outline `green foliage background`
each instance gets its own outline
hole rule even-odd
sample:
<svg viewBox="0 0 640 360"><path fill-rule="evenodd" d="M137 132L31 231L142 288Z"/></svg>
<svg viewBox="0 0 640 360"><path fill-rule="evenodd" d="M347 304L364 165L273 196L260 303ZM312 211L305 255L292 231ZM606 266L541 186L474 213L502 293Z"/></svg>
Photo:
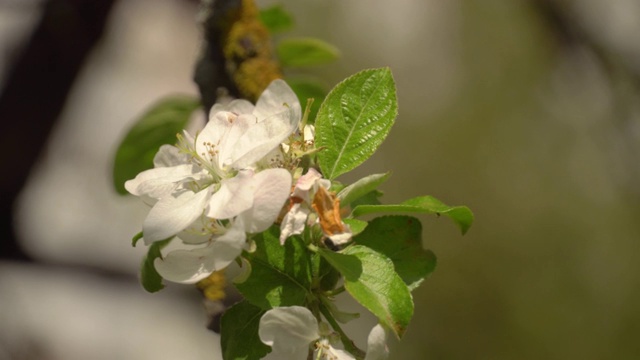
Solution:
<svg viewBox="0 0 640 360"><path fill-rule="evenodd" d="M427 192L450 204L466 204L475 212L476 222L464 238L444 219L422 216L424 241L438 256L438 270L414 292L415 315L401 344L393 346L391 359L564 359L637 358L640 354L636 339L640 333L640 273L635 259L640 246L638 176L638 148L627 145L634 140L625 130L625 99L638 102L637 89L620 90L620 78L609 79L605 68L587 51L581 55L560 41L534 1L481 2L460 0L443 4L433 0L417 6L401 1L396 7L413 6L414 28L383 17L392 15L360 7L361 11L345 11L348 4L287 1L284 6L296 16L295 34L319 37L337 46L343 52L341 61L313 71L330 85L364 68L390 66L398 87L399 119L379 151L349 176L350 181L375 172L392 171L392 175L383 186L385 203L395 203ZM406 26L406 37L384 41L384 27ZM600 104L607 95L614 104Z"/></svg>

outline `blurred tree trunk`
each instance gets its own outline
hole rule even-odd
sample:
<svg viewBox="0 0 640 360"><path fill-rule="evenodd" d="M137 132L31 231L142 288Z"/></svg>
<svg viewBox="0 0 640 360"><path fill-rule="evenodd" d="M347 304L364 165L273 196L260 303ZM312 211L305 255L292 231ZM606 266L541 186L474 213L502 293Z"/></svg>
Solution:
<svg viewBox="0 0 640 360"><path fill-rule="evenodd" d="M3 130L0 134L0 140L3 147L0 156L3 172L0 182L0 188L2 199L0 214L2 220L0 254L2 258L29 260L18 244L15 235L13 209L16 198L24 185L31 169L44 148L47 138L65 103L70 90L86 58L101 37L109 14L116 0L50 0L45 3L42 15L22 53L9 71L3 92L0 96L0 118L3 122Z"/></svg>

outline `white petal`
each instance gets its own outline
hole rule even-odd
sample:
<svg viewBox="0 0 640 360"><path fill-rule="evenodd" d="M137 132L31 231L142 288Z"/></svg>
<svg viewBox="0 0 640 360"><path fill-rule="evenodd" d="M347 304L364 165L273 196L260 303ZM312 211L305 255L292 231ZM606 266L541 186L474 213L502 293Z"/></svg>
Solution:
<svg viewBox="0 0 640 360"><path fill-rule="evenodd" d="M386 342L386 332L382 326L378 323L371 331L368 337L368 346L366 355L365 360L383 360L387 358L389 351Z"/></svg>
<svg viewBox="0 0 640 360"><path fill-rule="evenodd" d="M255 190L253 194L253 206L249 209L240 215L244 222L246 231L250 233L255 233L263 231L270 227L274 222L280 213L285 202L289 196L292 180L291 174L286 169L268 169L253 175L253 186Z"/></svg>
<svg viewBox="0 0 640 360"><path fill-rule="evenodd" d="M239 115L242 114L250 114L254 111L255 107L252 103L246 100L242 99L236 99L232 101L226 106L226 110L235 113Z"/></svg>
<svg viewBox="0 0 640 360"><path fill-rule="evenodd" d="M329 356L325 356L320 359L335 360L355 360L355 357L349 353L345 351L340 349L336 349L330 346L327 348L328 352L326 355L331 355Z"/></svg>
<svg viewBox="0 0 640 360"><path fill-rule="evenodd" d="M188 156L185 154L180 152L178 148L172 145L162 145L154 157L153 162L155 168L164 167L171 167L188 163Z"/></svg>
<svg viewBox="0 0 640 360"><path fill-rule="evenodd" d="M301 107L297 96L285 81L278 79L270 83L270 84L260 96L256 104L253 114L261 121L266 118L280 112L284 111L285 109L290 111L292 117L299 121L301 117Z"/></svg>
<svg viewBox="0 0 640 360"><path fill-rule="evenodd" d="M188 284L197 282L209 276L212 272L224 269L239 256L246 239L246 235L241 226L239 227L234 226L227 231L224 235L214 240L211 244L206 247L192 250L176 250L171 252L162 259L156 259L154 263L155 268L161 276L169 281Z"/></svg>
<svg viewBox="0 0 640 360"><path fill-rule="evenodd" d="M224 137L221 138L216 149L219 151L217 160L219 168L224 169L235 162L234 154L238 141L249 128L251 126L257 122L256 118L250 114L245 114L229 119L232 123Z"/></svg>
<svg viewBox="0 0 640 360"><path fill-rule="evenodd" d="M202 244L210 240L212 236L211 232L206 229L206 225L203 221L209 221L209 219L204 216L200 216L198 219L178 234L177 235L185 244L189 244L193 245Z"/></svg>
<svg viewBox="0 0 640 360"><path fill-rule="evenodd" d="M253 171L249 170L239 171L237 176L233 178L222 180L220 189L213 194L209 202L209 209L207 213L207 217L217 219L228 219L236 216L245 211L253 206L254 199L255 185Z"/></svg>
<svg viewBox="0 0 640 360"><path fill-rule="evenodd" d="M143 223L143 231L144 239L146 244L165 239L175 235L186 228L196 220L202 214L210 193L205 190L197 193L189 191L185 191L175 197L171 196L163 198L154 205Z"/></svg>
<svg viewBox="0 0 640 360"><path fill-rule="evenodd" d="M285 215L282 221L281 226L280 238L279 238L281 245L284 245L286 239L292 235L301 234L304 230L306 223L307 218L310 211L307 206L303 206L299 203L295 203L291 208Z"/></svg>
<svg viewBox="0 0 640 360"><path fill-rule="evenodd" d="M352 236L351 230L347 228L345 232L337 234L330 235L329 237L332 242L335 246L339 246L343 245L347 243L351 240Z"/></svg>
<svg viewBox="0 0 640 360"><path fill-rule="evenodd" d="M311 189L316 185L318 181L322 179L322 175L318 171L313 168L309 168L306 174L300 177L296 183L292 196L300 198L308 204L311 204L310 193Z"/></svg>
<svg viewBox="0 0 640 360"><path fill-rule="evenodd" d="M315 135L315 127L312 125L306 125L303 130L303 140L306 142L314 141Z"/></svg>
<svg viewBox="0 0 640 360"><path fill-rule="evenodd" d="M199 169L193 165L185 164L171 167L161 167L147 170L140 173L133 179L125 182L125 189L134 195L139 196L145 195L157 199L164 197L171 193L177 186L179 182L187 180L199 172Z"/></svg>
<svg viewBox="0 0 640 360"><path fill-rule="evenodd" d="M299 306L292 306L290 307L280 307L269 310L261 317L259 325L259 336L262 342L273 348L273 351L283 355L281 358L286 359L306 359L310 343L320 337L317 321L311 312L307 308Z"/></svg>
<svg viewBox="0 0 640 360"><path fill-rule="evenodd" d="M251 166L256 162L262 159L294 132L297 126L299 119L291 121L289 109L280 113L273 115L250 126L238 140L234 146L233 158L235 162L231 165L236 169L241 169Z"/></svg>
<svg viewBox="0 0 640 360"><path fill-rule="evenodd" d="M158 258L154 261L154 265L159 274L165 279L173 282L189 284L197 282L209 276L214 270L214 256L210 245L206 247L192 250L174 250L162 259Z"/></svg>

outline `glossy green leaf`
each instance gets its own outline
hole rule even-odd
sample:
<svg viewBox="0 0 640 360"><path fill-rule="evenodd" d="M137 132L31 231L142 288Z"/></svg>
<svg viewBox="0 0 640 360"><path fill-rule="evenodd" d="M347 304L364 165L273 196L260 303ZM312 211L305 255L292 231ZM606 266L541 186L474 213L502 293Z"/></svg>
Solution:
<svg viewBox="0 0 640 360"><path fill-rule="evenodd" d="M340 203L341 207L346 206L365 195L377 189L377 187L388 179L391 173L385 173L383 174L373 174L360 179L357 181L341 190L337 195L338 199L340 199Z"/></svg>
<svg viewBox="0 0 640 360"><path fill-rule="evenodd" d="M354 208L360 205L380 205L381 203L379 199L383 194L384 193L378 190L374 190L366 194L355 200L351 203L351 207Z"/></svg>
<svg viewBox="0 0 640 360"><path fill-rule="evenodd" d="M282 5L275 5L264 9L260 11L260 19L267 28L271 33L276 33L285 31L289 30L293 27L294 23L293 18L290 13L286 11Z"/></svg>
<svg viewBox="0 0 640 360"><path fill-rule="evenodd" d="M388 68L379 68L360 72L339 83L327 96L320 108L316 120L316 146L323 149L318 154L318 161L323 174L326 178L333 179L340 175L353 169L369 158L375 151L386 137L389 132L397 114L397 105L395 85L391 72Z"/></svg>
<svg viewBox="0 0 640 360"><path fill-rule="evenodd" d="M164 288L163 279L156 270L154 266L154 262L156 258L162 258L161 249L165 247L172 239L166 239L168 240L159 241L152 243L149 247L147 254L143 260L140 273L140 280L142 285L145 290L151 293L157 292Z"/></svg>
<svg viewBox="0 0 640 360"><path fill-rule="evenodd" d="M261 342L258 332L260 319L266 311L259 308L246 301L241 301L225 311L221 319L221 341L222 355L224 360L256 360L261 359L271 351L270 347Z"/></svg>
<svg viewBox="0 0 640 360"><path fill-rule="evenodd" d="M303 305L311 287L311 262L306 247L300 237L294 236L287 239L284 246L279 243L279 226L273 226L268 230L258 235L254 238L256 245L256 251L245 256L250 265L252 273L242 282L235 285L247 300L265 310L275 307L282 306Z"/></svg>
<svg viewBox="0 0 640 360"><path fill-rule="evenodd" d="M410 291L403 281L395 271L393 262L383 255L365 246L356 245L348 247L339 253L324 249L319 249L319 253L344 276L344 286L354 299L378 317L379 321L394 331L399 338L403 335L413 314L413 303Z"/></svg>
<svg viewBox="0 0 640 360"><path fill-rule="evenodd" d="M144 113L129 131L118 147L115 155L113 171L113 180L116 191L121 194L128 194L123 185L127 180L132 179L140 172L153 167L153 159L160 146L166 144L174 144L176 140L176 134L182 131L193 112L201 106L197 98L186 96L173 96L161 100Z"/></svg>
<svg viewBox="0 0 640 360"><path fill-rule="evenodd" d="M324 87L319 83L310 79L294 78L287 78L287 82L296 94L300 102L305 107L309 98L314 99L309 112L308 123L313 124L317 115L318 110L327 93Z"/></svg>
<svg viewBox="0 0 640 360"><path fill-rule="evenodd" d="M395 270L409 288L411 290L415 289L436 267L436 258L434 253L424 249L422 243L422 227L420 221L414 217L404 216L386 216L373 219L365 230L354 238L355 244L364 245L386 256L393 262Z"/></svg>
<svg viewBox="0 0 640 360"><path fill-rule="evenodd" d="M337 59L340 54L339 50L334 46L319 39L313 38L290 38L279 41L276 46L276 52L282 66L287 67L299 67L319 65L328 63Z"/></svg>
<svg viewBox="0 0 640 360"><path fill-rule="evenodd" d="M340 273L332 266L325 259L317 253L313 255L314 273L317 274L318 283L314 285L321 287L319 288L323 291L329 291L334 289L338 283L341 277Z"/></svg>
<svg viewBox="0 0 640 360"><path fill-rule="evenodd" d="M408 200L396 205L360 205L355 207L352 212L352 216L356 217L367 214L376 213L403 212L429 213L448 216L460 227L462 234L466 233L470 227L474 218L473 214L469 208L465 206L448 206L435 198L430 196L422 196Z"/></svg>

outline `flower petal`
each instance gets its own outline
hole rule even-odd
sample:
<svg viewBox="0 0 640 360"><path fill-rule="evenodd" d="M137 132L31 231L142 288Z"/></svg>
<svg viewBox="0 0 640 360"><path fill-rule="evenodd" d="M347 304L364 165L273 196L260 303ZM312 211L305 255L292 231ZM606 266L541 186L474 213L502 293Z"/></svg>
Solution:
<svg viewBox="0 0 640 360"><path fill-rule="evenodd" d="M182 231L176 235L186 244L194 245L201 244L208 242L212 238L212 233L207 229L208 225L204 223L211 220L203 215Z"/></svg>
<svg viewBox="0 0 640 360"><path fill-rule="evenodd" d="M176 188L178 183L189 179L199 174L199 168L190 164L186 164L170 167L162 167L146 170L140 173L133 179L125 182L125 189L132 194L138 196L146 196L157 199L167 196Z"/></svg>
<svg viewBox="0 0 640 360"><path fill-rule="evenodd" d="M232 101L226 106L226 111L232 112L239 115L242 114L250 114L254 111L255 107L252 103L246 100L242 99L236 99Z"/></svg>
<svg viewBox="0 0 640 360"><path fill-rule="evenodd" d="M299 306L292 306L290 307L280 307L269 310L261 317L259 325L259 336L262 342L272 347L274 352L283 355L279 358L288 359L306 359L310 343L320 337L317 320L307 308Z"/></svg>
<svg viewBox="0 0 640 360"><path fill-rule="evenodd" d="M286 82L280 79L272 81L260 96L253 111L253 113L260 121L273 115L281 112L288 109L291 113L291 117L299 121L301 117L301 107L298 99L296 95Z"/></svg>
<svg viewBox="0 0 640 360"><path fill-rule="evenodd" d="M175 235L186 228L196 220L201 215L203 211L209 196L209 191L205 190L197 193L190 191L184 191L175 197L173 196L164 197L153 206L143 224L143 230L144 240L147 245L153 242L163 240Z"/></svg>
<svg viewBox="0 0 640 360"><path fill-rule="evenodd" d="M322 175L318 171L313 168L309 168L306 174L301 176L296 183L292 196L300 198L308 204L311 204L311 200L310 195L312 189L317 188L317 186L321 186L327 189L330 187L330 181L326 179L323 179Z"/></svg>
<svg viewBox="0 0 640 360"><path fill-rule="evenodd" d="M326 349L327 353L325 353L325 356L321 359L334 360L355 360L355 357L349 353L345 351L340 349L336 349L330 346Z"/></svg>
<svg viewBox="0 0 640 360"><path fill-rule="evenodd" d="M232 165L234 169L242 169L251 166L256 162L263 158L282 143L290 135L295 131L299 118L294 120L290 118L289 109L280 113L271 116L250 126L237 141L234 146L233 157L234 161Z"/></svg>
<svg viewBox="0 0 640 360"><path fill-rule="evenodd" d="M365 360L383 360L387 358L389 351L386 342L386 332L382 326L379 324L374 326L369 334L368 339L368 345Z"/></svg>
<svg viewBox="0 0 640 360"><path fill-rule="evenodd" d="M206 247L192 250L174 250L162 259L158 258L154 261L154 265L159 274L165 279L173 282L189 284L197 282L209 276L215 270L214 263L213 252L210 245Z"/></svg>
<svg viewBox="0 0 640 360"><path fill-rule="evenodd" d="M216 239L209 245L205 247L192 250L176 250L171 252L162 259L156 259L154 265L159 274L164 278L173 282L189 284L197 282L209 276L212 272L224 269L240 255L246 239L246 235L241 224L237 226L233 225L225 234Z"/></svg>
<svg viewBox="0 0 640 360"><path fill-rule="evenodd" d="M310 212L308 207L304 206L300 203L295 203L291 208L285 215L282 221L281 226L281 230L279 239L282 246L284 244L287 238L293 235L300 234L303 232L305 227L307 218Z"/></svg>
<svg viewBox="0 0 640 360"><path fill-rule="evenodd" d="M256 118L250 114L244 114L239 116L231 117L228 120L232 123L224 137L221 138L216 149L218 150L217 159L218 165L220 169L224 169L232 165L235 161L234 154L236 146L239 140L248 129L251 126L257 122Z"/></svg>
<svg viewBox="0 0 640 360"><path fill-rule="evenodd" d="M292 180L291 174L286 169L268 169L254 175L253 178L253 206L249 209L240 215L244 222L246 231L250 233L255 233L263 231L270 227L274 222L280 213L285 202L289 196Z"/></svg>
<svg viewBox="0 0 640 360"><path fill-rule="evenodd" d="M253 179L254 175L252 170L245 170L239 172L237 176L233 178L223 180L219 189L211 197L209 204L209 209L207 213L207 217L217 219L228 219L236 216L245 211L253 206L255 187L255 183Z"/></svg>
<svg viewBox="0 0 640 360"><path fill-rule="evenodd" d="M162 145L154 157L153 162L155 168L166 167L171 167L186 164L188 164L188 156L185 154L180 152L178 148L172 145Z"/></svg>

